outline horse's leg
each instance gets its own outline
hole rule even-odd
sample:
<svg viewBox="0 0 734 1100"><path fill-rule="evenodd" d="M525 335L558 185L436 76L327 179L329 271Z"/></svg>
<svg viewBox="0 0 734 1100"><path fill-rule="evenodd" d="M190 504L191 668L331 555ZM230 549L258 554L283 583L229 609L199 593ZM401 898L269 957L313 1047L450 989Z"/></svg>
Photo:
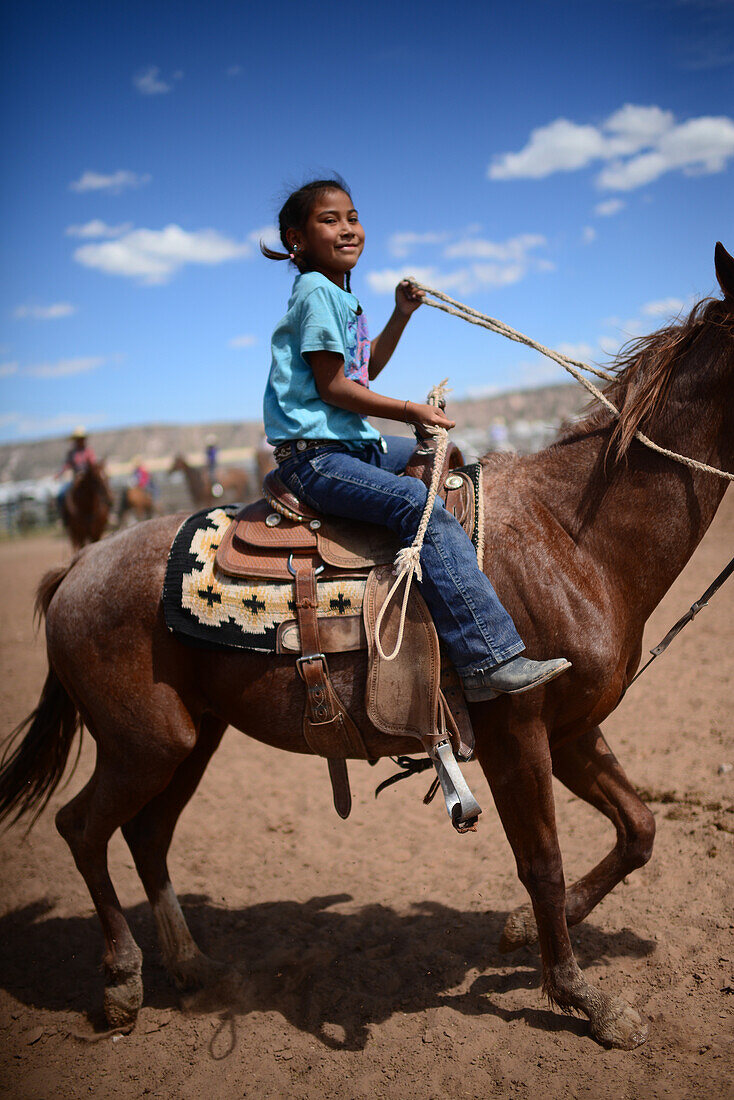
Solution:
<svg viewBox="0 0 734 1100"><path fill-rule="evenodd" d="M104 1009L108 1021L112 1027L128 1027L134 1024L143 996L141 972L142 956L124 917L108 872L107 857L108 842L113 832L166 787L178 765L194 744L193 731L188 745L184 735L177 739L172 734L152 752L147 747L145 738L126 737L126 729L106 729L116 755L107 754L99 744L95 770L89 782L75 798L58 812L56 819L57 828L70 847L77 866L85 881L100 919L106 943Z"/></svg>
<svg viewBox="0 0 734 1100"><path fill-rule="evenodd" d="M514 853L520 879L530 895L537 925L542 957L543 987L550 1000L565 1010L582 1012L588 1016L594 1038L606 1045L631 1050L646 1039L646 1030L637 1012L621 998L613 998L592 986L581 973L572 950L565 915L565 886L560 848L557 835L553 794L551 757L545 723L521 700L502 700L493 704L492 718L483 731L477 722L477 755L488 780L507 836Z"/></svg>
<svg viewBox="0 0 734 1100"><path fill-rule="evenodd" d="M224 968L203 954L193 940L169 877L167 854L179 816L195 791L212 755L219 745L227 724L207 714L201 721L199 738L194 749L178 767L168 785L123 826L123 831L153 910L160 944L166 968L179 986L184 987L203 984L206 980L220 975Z"/></svg>
<svg viewBox="0 0 734 1100"><path fill-rule="evenodd" d="M617 833L617 842L612 851L589 872L566 890L566 919L569 926L579 923L630 872L644 865L651 857L655 832L654 816L640 799L597 727L577 740L552 751L553 773L573 793L596 808L613 822ZM532 907L526 904L513 911L507 919L500 944L500 950L507 952L535 941L537 933Z"/></svg>

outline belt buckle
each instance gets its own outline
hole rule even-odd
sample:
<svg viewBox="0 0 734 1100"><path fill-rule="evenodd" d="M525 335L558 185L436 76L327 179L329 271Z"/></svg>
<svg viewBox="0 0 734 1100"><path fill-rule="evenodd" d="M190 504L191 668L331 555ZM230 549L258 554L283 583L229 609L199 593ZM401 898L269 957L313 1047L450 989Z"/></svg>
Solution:
<svg viewBox="0 0 734 1100"><path fill-rule="evenodd" d="M296 659L297 670L300 676L305 682L305 678L302 666L307 662L318 660L322 662L324 672L328 678L330 675L328 664L325 654L321 652L322 653L303 655Z"/></svg>

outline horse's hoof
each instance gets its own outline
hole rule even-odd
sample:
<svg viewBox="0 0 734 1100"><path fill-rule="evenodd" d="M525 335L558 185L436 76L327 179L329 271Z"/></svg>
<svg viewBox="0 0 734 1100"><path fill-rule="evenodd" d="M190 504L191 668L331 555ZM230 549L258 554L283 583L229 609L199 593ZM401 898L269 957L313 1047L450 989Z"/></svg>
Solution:
<svg viewBox="0 0 734 1100"><path fill-rule="evenodd" d="M215 984L227 974L229 969L226 965L215 960L202 953L198 953L190 958L178 961L170 965L170 973L177 987L182 990L196 989Z"/></svg>
<svg viewBox="0 0 734 1100"><path fill-rule="evenodd" d="M139 1011L143 1002L143 985L141 977L138 973L117 979L111 979L105 987L103 1002L105 1016L110 1027L116 1029L130 1029L135 1025Z"/></svg>
<svg viewBox="0 0 734 1100"><path fill-rule="evenodd" d="M605 1047L627 1050L634 1049L646 1041L648 1034L648 1028L637 1011L621 998L614 998L600 1011L596 1020L592 1021L591 1029L593 1037Z"/></svg>
<svg viewBox="0 0 734 1100"><path fill-rule="evenodd" d="M499 952L504 953L509 953L529 944L534 943L537 939L537 929L533 910L531 905L523 905L509 914L504 927L499 944Z"/></svg>

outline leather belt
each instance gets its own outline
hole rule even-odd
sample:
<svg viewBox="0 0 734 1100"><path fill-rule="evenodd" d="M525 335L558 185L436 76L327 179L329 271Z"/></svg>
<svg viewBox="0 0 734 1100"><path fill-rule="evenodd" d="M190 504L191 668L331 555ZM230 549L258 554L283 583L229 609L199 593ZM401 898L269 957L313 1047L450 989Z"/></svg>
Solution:
<svg viewBox="0 0 734 1100"><path fill-rule="evenodd" d="M274 448L273 457L277 463L281 463L294 456L297 456L307 451L318 448L322 448L326 446L332 446L339 443L339 440L333 439L312 440L302 439L288 441L278 445Z"/></svg>

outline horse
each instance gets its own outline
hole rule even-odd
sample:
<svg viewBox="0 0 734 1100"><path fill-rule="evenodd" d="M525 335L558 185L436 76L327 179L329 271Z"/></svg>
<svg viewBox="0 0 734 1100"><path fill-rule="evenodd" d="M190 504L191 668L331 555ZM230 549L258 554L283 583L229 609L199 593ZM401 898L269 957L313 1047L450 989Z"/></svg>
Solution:
<svg viewBox="0 0 734 1100"><path fill-rule="evenodd" d="M74 550L78 550L88 544L100 540L107 524L112 503L112 497L102 463L89 462L77 472L64 496L61 510L63 523L67 530Z"/></svg>
<svg viewBox="0 0 734 1100"><path fill-rule="evenodd" d="M192 502L197 507L204 507L210 504L236 500L244 503L252 498L252 487L251 480L247 472L241 468L233 467L219 471L219 479L213 483L208 473L200 468L192 467L181 454L177 454L174 459L169 471L169 475L179 471L183 472Z"/></svg>
<svg viewBox="0 0 734 1100"><path fill-rule="evenodd" d="M499 947L508 952L539 939L544 992L561 1010L586 1014L592 1036L603 1045L630 1050L646 1040L647 1027L628 1001L593 987L577 965L568 933L626 876L650 860L655 822L606 742L600 725L619 703L640 661L644 623L702 539L724 494L726 481L653 452L634 437L641 426L659 444L729 470L734 462L734 258L717 245L716 271L725 298L700 301L688 317L635 342L617 361L617 374L605 391L621 412L618 421L599 403L544 451L528 456L501 454L483 459L482 478L486 502L484 566L534 658L555 651L571 658L572 671L536 691L470 705L479 763L487 778L529 902L508 915ZM86 785L55 817L90 892L106 938L104 1008L111 1027L132 1027L142 1002L141 954L126 921L108 872L107 849L111 834L121 828L152 907L166 967L180 985L201 984L219 972L194 943L169 878L166 856L178 818L194 791L228 724L268 745L299 753L310 752L302 733L303 689L291 656L189 647L168 632L162 615L161 593L167 554L181 517L166 517L133 527L81 552L72 563L43 577L36 605L45 616L49 671L37 708L17 729L0 774L0 818L39 813L60 781L77 731L83 722L97 741L96 769ZM552 776L609 819L617 835L611 852L579 880L566 887L556 827ZM415 751L415 740L385 735L370 725L365 712L366 657L361 652L330 655L331 680L359 726L372 758Z"/></svg>
<svg viewBox="0 0 734 1100"><path fill-rule="evenodd" d="M122 490L118 512L118 526L122 525L131 514L137 523L149 519L154 515L155 507L152 493L138 486L128 486Z"/></svg>

